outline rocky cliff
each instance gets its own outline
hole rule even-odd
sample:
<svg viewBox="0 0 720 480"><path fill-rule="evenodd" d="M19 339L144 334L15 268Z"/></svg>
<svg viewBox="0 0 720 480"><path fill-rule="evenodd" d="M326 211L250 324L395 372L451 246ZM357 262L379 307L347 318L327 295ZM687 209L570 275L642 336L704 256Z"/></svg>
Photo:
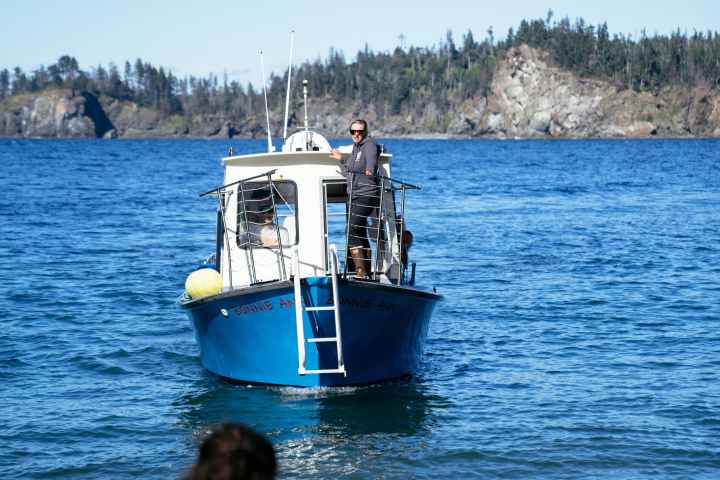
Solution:
<svg viewBox="0 0 720 480"><path fill-rule="evenodd" d="M486 107L477 118L473 118L481 132L506 136L596 137L679 136L720 136L720 95L705 88L696 88L690 91L671 87L654 94L637 92L606 82L581 78L551 66L546 54L524 46L509 51L507 56L497 69Z"/></svg>
<svg viewBox="0 0 720 480"><path fill-rule="evenodd" d="M0 136L45 137L84 137L95 136L95 124L86 110L86 98L69 91L49 91L39 95L18 95L4 100L0 105Z"/></svg>
<svg viewBox="0 0 720 480"><path fill-rule="evenodd" d="M583 78L553 66L547 53L522 46L510 50L498 64L489 96L457 101L448 108L441 108L429 99L423 112L419 115L406 112L396 115L385 114L385 108L357 103L353 105L340 104L328 98L312 99L310 125L330 136L345 136L349 118L367 117L376 136L411 136L434 135L480 137L587 137L720 136L720 92L706 88L684 89L676 86L654 93L636 92L610 82ZM56 90L34 95L19 95L0 101L0 137L162 137L185 136L199 137L258 136L265 133L265 115L240 119L225 118L220 115L166 117L155 111L130 102L66 90ZM275 137L281 133L283 112L277 109L270 113Z"/></svg>

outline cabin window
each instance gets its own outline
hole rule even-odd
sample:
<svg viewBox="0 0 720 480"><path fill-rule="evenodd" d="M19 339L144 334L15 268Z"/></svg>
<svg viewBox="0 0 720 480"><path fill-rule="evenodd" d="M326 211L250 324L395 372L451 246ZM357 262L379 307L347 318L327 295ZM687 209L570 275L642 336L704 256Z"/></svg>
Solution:
<svg viewBox="0 0 720 480"><path fill-rule="evenodd" d="M236 237L237 245L242 248L257 247L277 248L280 243L284 248L297 244L298 219L297 214L297 185L290 181L275 181L271 182L250 182L242 184L237 192L237 224Z"/></svg>

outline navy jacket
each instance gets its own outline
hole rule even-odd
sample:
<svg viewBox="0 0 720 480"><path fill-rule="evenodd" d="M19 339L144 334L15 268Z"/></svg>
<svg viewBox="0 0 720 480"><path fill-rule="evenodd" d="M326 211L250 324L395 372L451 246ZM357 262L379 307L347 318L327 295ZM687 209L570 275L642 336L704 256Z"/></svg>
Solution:
<svg viewBox="0 0 720 480"><path fill-rule="evenodd" d="M353 195L361 195L376 194L377 190L377 181L374 177L378 172L378 146L372 137L367 137L357 144L353 144L352 152L347 166L348 172L353 173ZM373 176L364 175L366 170L370 171Z"/></svg>

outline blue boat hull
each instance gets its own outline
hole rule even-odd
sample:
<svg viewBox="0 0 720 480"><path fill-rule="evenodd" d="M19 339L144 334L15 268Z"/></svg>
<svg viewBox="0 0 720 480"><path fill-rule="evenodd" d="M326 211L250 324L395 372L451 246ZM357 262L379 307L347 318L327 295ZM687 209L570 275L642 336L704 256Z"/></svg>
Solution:
<svg viewBox="0 0 720 480"><path fill-rule="evenodd" d="M339 287L343 355L347 374L298 374L298 347L293 286L291 282L278 282L239 290L182 304L193 323L202 365L211 372L230 379L247 382L299 386L337 386L373 383L412 374L420 361L431 315L439 295L419 290L369 282L340 280ZM308 370L337 368L337 352L334 342L323 343L307 342L306 347L306 366ZM328 277L302 279L303 306L325 306L332 302L332 287ZM331 311L306 312L303 308L303 321L306 338L335 336L334 317Z"/></svg>

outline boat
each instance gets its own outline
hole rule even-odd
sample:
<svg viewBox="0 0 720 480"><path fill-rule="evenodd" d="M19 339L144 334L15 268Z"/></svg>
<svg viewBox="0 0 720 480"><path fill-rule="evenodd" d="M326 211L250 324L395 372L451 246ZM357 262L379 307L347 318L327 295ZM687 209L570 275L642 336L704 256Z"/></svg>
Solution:
<svg viewBox="0 0 720 480"><path fill-rule="evenodd" d="M192 322L204 369L229 380L251 383L306 387L328 387L370 384L413 375L420 363L433 309L442 296L433 289L416 286L416 264L408 260L411 235L407 229L406 204L420 187L392 178L392 154L379 145L377 206L366 227L371 241L371 266L368 277L357 277L348 248L348 212L354 202L351 179L344 176L338 161L330 157L331 147L326 137L308 127L306 110L304 127L284 138L281 150L276 152L268 138L268 152L237 155L232 149L222 160L224 167L224 184L201 194L217 201L216 250L187 278L186 291L178 302ZM348 157L351 147L340 148L344 160Z"/></svg>

